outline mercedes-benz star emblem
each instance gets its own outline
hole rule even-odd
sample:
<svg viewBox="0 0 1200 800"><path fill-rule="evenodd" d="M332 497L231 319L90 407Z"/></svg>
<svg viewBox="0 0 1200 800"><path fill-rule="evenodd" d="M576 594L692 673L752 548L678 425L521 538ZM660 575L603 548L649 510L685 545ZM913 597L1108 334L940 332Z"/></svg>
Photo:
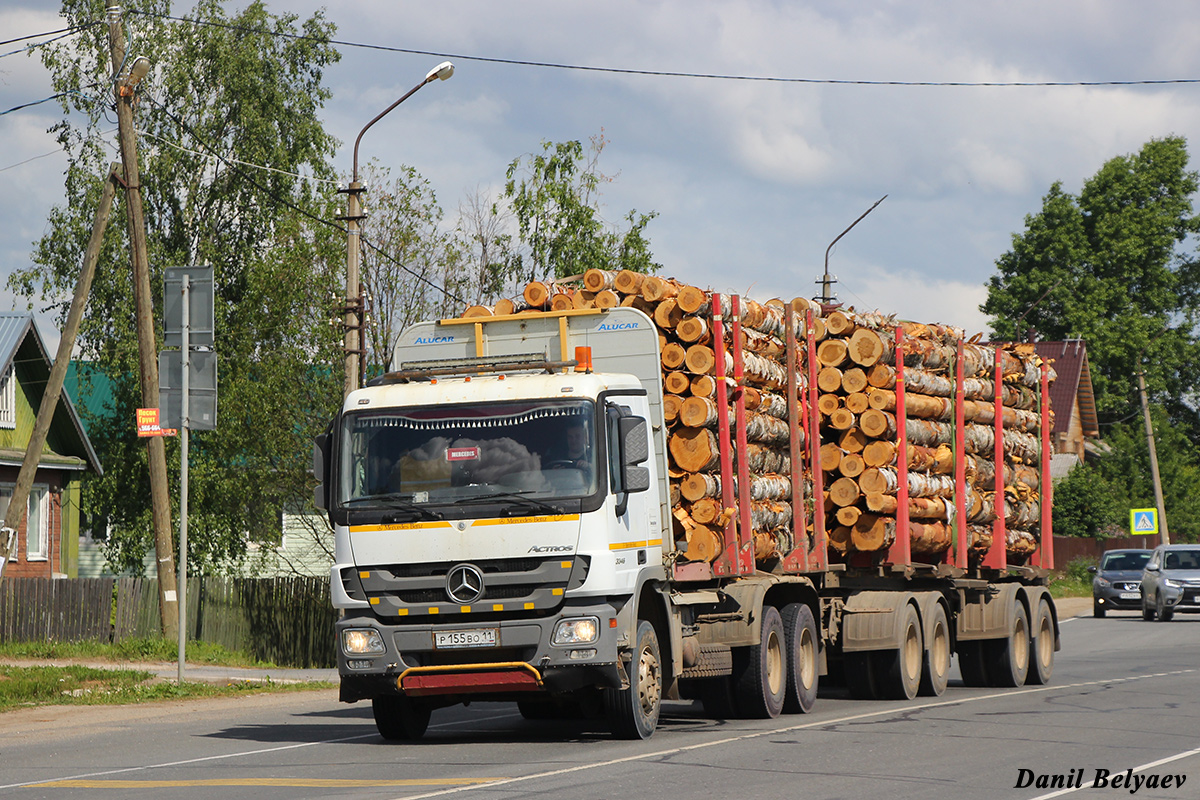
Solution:
<svg viewBox="0 0 1200 800"><path fill-rule="evenodd" d="M448 572L446 583L446 592L451 601L461 605L468 605L475 602L483 595L484 585L482 572L472 564L461 564L454 567Z"/></svg>

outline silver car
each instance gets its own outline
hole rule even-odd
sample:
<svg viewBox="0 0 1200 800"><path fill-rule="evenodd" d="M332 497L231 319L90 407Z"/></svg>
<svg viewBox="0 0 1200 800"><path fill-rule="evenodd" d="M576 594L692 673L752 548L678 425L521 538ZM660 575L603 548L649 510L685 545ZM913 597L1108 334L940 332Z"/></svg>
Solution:
<svg viewBox="0 0 1200 800"><path fill-rule="evenodd" d="M1163 545L1154 550L1143 572L1140 593L1143 620L1169 621L1176 610L1200 612L1200 545Z"/></svg>

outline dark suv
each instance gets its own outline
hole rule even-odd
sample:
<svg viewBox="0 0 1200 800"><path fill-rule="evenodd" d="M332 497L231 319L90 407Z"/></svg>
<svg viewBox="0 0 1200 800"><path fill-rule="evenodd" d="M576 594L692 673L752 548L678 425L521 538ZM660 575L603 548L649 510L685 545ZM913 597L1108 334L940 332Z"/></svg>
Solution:
<svg viewBox="0 0 1200 800"><path fill-rule="evenodd" d="M1164 545L1155 549L1143 572L1141 590L1141 603L1143 620L1169 621L1176 610L1200 612L1200 545Z"/></svg>
<svg viewBox="0 0 1200 800"><path fill-rule="evenodd" d="M1093 613L1095 617L1105 617L1107 609L1120 610L1138 610L1141 601L1140 588L1143 570L1152 552L1146 549L1120 549L1107 551L1101 557L1099 567L1089 567L1088 571L1093 574Z"/></svg>

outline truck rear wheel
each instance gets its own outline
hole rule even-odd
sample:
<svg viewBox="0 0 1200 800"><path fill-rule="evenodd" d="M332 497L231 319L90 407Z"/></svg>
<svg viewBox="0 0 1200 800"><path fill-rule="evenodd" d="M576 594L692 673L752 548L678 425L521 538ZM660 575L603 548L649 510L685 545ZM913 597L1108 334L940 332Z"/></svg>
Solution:
<svg viewBox="0 0 1200 800"><path fill-rule="evenodd" d="M988 673L992 686L1003 687L1019 687L1024 685L1029 670L1030 640L1028 615L1023 604L1015 601L1009 624L1009 633L1004 639L988 640L985 648L988 664Z"/></svg>
<svg viewBox="0 0 1200 800"><path fill-rule="evenodd" d="M947 615L943 606L938 602L932 606L931 619L926 627L929 633L925 652L919 693L924 696L940 696L947 687L951 662L951 645Z"/></svg>
<svg viewBox="0 0 1200 800"><path fill-rule="evenodd" d="M977 640L960 641L957 652L960 673L965 686L974 687L983 687L989 685L987 666L987 659L983 641Z"/></svg>
<svg viewBox="0 0 1200 800"><path fill-rule="evenodd" d="M844 654L843 661L845 682L852 698L863 700L872 700L881 698L876 678L875 660L873 651L857 651Z"/></svg>
<svg viewBox="0 0 1200 800"><path fill-rule="evenodd" d="M788 681L785 639L783 624L778 610L772 606L763 606L759 644L734 651L734 692L737 709L747 718L776 718L783 708Z"/></svg>
<svg viewBox="0 0 1200 800"><path fill-rule="evenodd" d="M640 620L637 628L636 643L629 669L629 686L621 689L605 689L604 696L606 715L613 733L616 737L624 739L647 739L653 734L659 717L663 687L662 662L658 638L653 626L647 620Z"/></svg>
<svg viewBox="0 0 1200 800"><path fill-rule="evenodd" d="M380 696L372 699L372 711L378 732L387 741L415 741L421 739L427 730L432 711L426 706L416 704L407 696Z"/></svg>
<svg viewBox="0 0 1200 800"><path fill-rule="evenodd" d="M889 699L913 699L916 695L921 682L925 651L919 614L914 606L907 603L901 613L900 643L897 648L877 652L880 668L878 673L879 687L883 696Z"/></svg>
<svg viewBox="0 0 1200 800"><path fill-rule="evenodd" d="M810 607L802 603L793 603L785 606L781 614L785 637L787 664L787 686L783 709L786 713L808 713L815 704L818 688L818 635L815 621Z"/></svg>
<svg viewBox="0 0 1200 800"><path fill-rule="evenodd" d="M1045 685L1049 682L1053 672L1055 645L1055 637L1053 617L1050 610L1049 602L1043 598L1039 602L1037 611L1033 620L1031 639L1031 666L1028 673L1027 682L1036 685Z"/></svg>

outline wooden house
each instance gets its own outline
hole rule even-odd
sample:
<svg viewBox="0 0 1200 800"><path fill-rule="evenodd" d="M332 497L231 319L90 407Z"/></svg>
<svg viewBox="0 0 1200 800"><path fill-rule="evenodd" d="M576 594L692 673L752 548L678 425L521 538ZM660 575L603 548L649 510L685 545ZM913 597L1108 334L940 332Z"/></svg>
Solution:
<svg viewBox="0 0 1200 800"><path fill-rule="evenodd" d="M77 577L79 547L81 478L88 469L101 474L102 467L67 393L63 391L40 456L25 515L19 527L4 577ZM6 513L34 426L53 363L31 314L0 313L0 513Z"/></svg>

